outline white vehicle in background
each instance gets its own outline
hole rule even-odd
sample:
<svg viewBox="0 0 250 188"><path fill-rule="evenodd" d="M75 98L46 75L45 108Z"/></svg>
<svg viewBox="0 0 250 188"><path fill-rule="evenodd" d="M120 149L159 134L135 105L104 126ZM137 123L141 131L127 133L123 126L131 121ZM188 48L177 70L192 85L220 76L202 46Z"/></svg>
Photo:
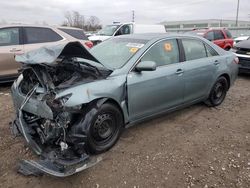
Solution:
<svg viewBox="0 0 250 188"><path fill-rule="evenodd" d="M164 25L155 24L153 25L142 24L130 23L113 23L115 24L108 25L106 26L97 33L96 34L89 37L89 40L95 45L103 41L115 36L130 34L139 33L166 33L166 31Z"/></svg>
<svg viewBox="0 0 250 188"><path fill-rule="evenodd" d="M239 42L246 40L249 40L250 38L250 36L241 36L234 39L234 45L238 43Z"/></svg>

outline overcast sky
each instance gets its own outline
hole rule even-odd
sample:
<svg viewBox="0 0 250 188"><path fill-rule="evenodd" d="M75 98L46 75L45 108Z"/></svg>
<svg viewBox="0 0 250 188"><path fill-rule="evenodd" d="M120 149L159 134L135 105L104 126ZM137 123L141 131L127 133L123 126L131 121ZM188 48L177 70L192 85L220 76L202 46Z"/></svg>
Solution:
<svg viewBox="0 0 250 188"><path fill-rule="evenodd" d="M64 19L64 15L66 11L74 10L87 17L91 15L97 16L100 20L101 24L105 25L114 21L127 22L132 21L132 10L135 10L135 21L138 23L158 23L164 21L173 21L199 19L235 19L236 16L237 0L8 0L0 0L0 21L4 20L9 23L34 23L38 22L40 23L45 22L51 25L58 25L62 23ZM250 0L240 0L240 7L239 20L250 20Z"/></svg>

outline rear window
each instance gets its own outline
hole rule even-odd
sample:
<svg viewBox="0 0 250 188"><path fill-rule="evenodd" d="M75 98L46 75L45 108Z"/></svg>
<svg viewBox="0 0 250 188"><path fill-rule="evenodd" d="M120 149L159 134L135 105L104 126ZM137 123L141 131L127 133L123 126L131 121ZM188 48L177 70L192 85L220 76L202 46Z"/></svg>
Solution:
<svg viewBox="0 0 250 188"><path fill-rule="evenodd" d="M48 28L30 27L25 27L24 30L26 39L25 43L28 44L40 43L53 42L57 41L62 40L62 37L52 30L53 29Z"/></svg>
<svg viewBox="0 0 250 188"><path fill-rule="evenodd" d="M58 29L73 37L77 39L84 40L88 40L88 38L85 34L83 30L70 29L60 28Z"/></svg>
<svg viewBox="0 0 250 188"><path fill-rule="evenodd" d="M231 34L228 30L224 30L224 32L225 32L227 37L230 38L232 38L232 35Z"/></svg>

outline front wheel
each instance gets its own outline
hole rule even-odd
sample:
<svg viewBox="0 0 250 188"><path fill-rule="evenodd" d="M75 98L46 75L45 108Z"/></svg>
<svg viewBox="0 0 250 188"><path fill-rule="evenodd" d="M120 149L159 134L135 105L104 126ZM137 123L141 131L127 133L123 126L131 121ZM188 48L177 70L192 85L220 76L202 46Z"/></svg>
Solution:
<svg viewBox="0 0 250 188"><path fill-rule="evenodd" d="M228 90L228 82L226 78L224 77L219 77L216 81L210 92L209 98L205 102L208 106L212 107L220 105L224 100Z"/></svg>
<svg viewBox="0 0 250 188"><path fill-rule="evenodd" d="M123 128L123 117L119 109L115 106L109 103L104 103L98 110L96 114L93 117L87 131L87 146L89 151L96 154L101 153L108 150L109 149L116 143L120 136L122 128Z"/></svg>

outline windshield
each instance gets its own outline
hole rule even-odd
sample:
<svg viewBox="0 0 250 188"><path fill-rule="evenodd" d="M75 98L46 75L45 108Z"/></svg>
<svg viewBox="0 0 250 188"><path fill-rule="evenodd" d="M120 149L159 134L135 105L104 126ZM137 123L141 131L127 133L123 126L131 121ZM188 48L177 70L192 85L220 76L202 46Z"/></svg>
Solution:
<svg viewBox="0 0 250 188"><path fill-rule="evenodd" d="M148 40L125 38L115 38L108 40L101 43L91 49L90 50L90 51L93 55L95 57L106 67L112 69L116 69L120 68L127 63L128 60L136 54L139 50L141 48L148 42Z"/></svg>
<svg viewBox="0 0 250 188"><path fill-rule="evenodd" d="M117 29L120 25L108 25L106 26L97 33L97 34L102 35L108 36L112 36Z"/></svg>

